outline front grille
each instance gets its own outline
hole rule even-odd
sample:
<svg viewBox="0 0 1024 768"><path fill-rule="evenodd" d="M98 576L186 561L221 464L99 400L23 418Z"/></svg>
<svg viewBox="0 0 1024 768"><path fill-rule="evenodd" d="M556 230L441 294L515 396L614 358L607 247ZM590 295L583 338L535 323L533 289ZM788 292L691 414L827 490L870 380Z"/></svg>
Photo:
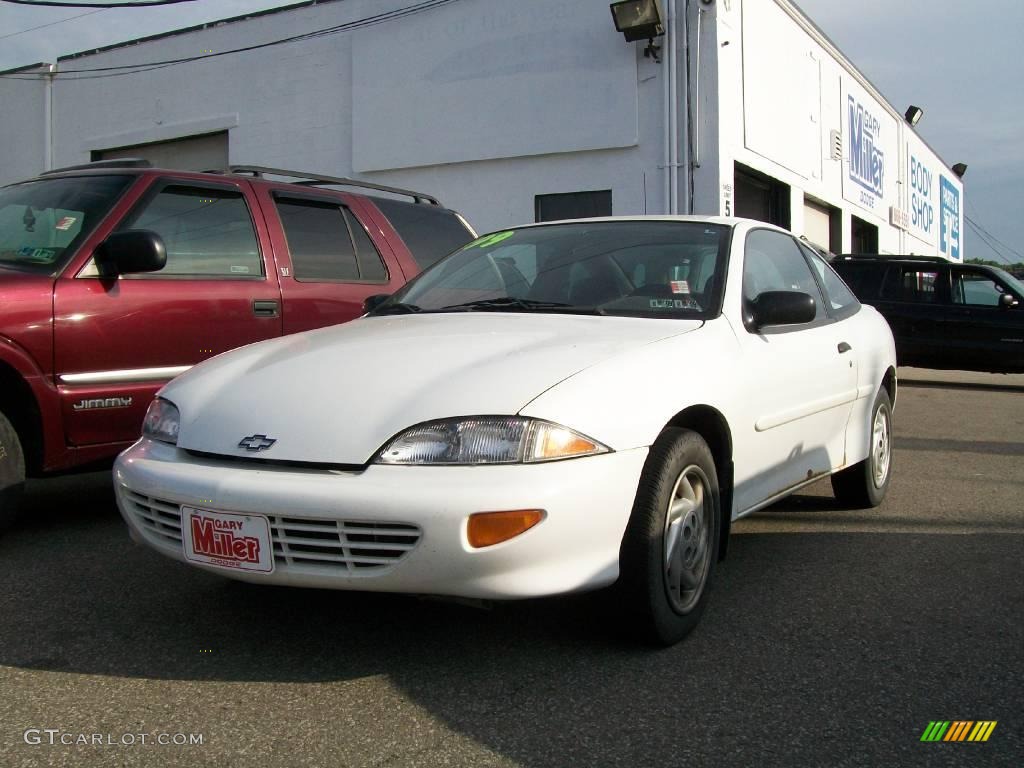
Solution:
<svg viewBox="0 0 1024 768"><path fill-rule="evenodd" d="M329 573L371 572L389 567L398 562L417 546L421 533L418 526L400 523L302 518L290 516L268 516L276 568L286 570L291 566L301 565L306 572L311 568ZM176 503L145 496L123 487L123 497L129 510L144 533L163 544L182 546L180 506Z"/></svg>

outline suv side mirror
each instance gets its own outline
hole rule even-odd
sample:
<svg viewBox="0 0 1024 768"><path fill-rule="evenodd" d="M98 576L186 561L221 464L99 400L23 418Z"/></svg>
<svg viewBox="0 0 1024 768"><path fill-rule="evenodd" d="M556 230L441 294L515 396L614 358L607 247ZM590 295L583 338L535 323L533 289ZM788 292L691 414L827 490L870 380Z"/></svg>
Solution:
<svg viewBox="0 0 1024 768"><path fill-rule="evenodd" d="M363 312L366 313L371 312L379 306L390 297L390 294L373 294L364 299L363 306Z"/></svg>
<svg viewBox="0 0 1024 768"><path fill-rule="evenodd" d="M1000 295L999 303L1000 307L1005 308L1010 308L1017 305L1017 301L1013 295L1008 293L1004 293Z"/></svg>
<svg viewBox="0 0 1024 768"><path fill-rule="evenodd" d="M748 304L749 310L744 322L751 331L758 331L766 326L805 324L813 321L817 314L816 302L809 294L793 291L767 291L760 294Z"/></svg>
<svg viewBox="0 0 1024 768"><path fill-rule="evenodd" d="M127 230L113 233L97 247L94 256L100 274L105 277L114 277L120 274L158 271L166 265L166 250L163 240L157 233L147 230Z"/></svg>

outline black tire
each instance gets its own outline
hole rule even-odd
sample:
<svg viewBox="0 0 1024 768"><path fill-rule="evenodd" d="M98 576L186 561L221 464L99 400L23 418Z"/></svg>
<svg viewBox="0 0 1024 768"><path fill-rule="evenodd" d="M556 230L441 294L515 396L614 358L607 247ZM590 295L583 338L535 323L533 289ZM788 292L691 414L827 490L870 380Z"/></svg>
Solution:
<svg viewBox="0 0 1024 768"><path fill-rule="evenodd" d="M872 508L881 504L887 492L892 476L892 408L887 390L882 386L876 396L871 412L868 426L871 437L870 455L864 460L832 475L831 482L835 497L841 506L854 509ZM879 419L884 421L884 433L879 434Z"/></svg>
<svg viewBox="0 0 1024 768"><path fill-rule="evenodd" d="M15 519L25 485L25 466L24 455L18 434L4 414L0 411L0 532L8 527Z"/></svg>
<svg viewBox="0 0 1024 768"><path fill-rule="evenodd" d="M664 431L652 447L642 471L636 498L620 551L620 576L615 593L621 607L628 613L628 631L655 645L667 646L678 642L696 626L704 609L716 563L721 526L721 501L715 464L707 444L699 434L690 430L671 428Z"/></svg>

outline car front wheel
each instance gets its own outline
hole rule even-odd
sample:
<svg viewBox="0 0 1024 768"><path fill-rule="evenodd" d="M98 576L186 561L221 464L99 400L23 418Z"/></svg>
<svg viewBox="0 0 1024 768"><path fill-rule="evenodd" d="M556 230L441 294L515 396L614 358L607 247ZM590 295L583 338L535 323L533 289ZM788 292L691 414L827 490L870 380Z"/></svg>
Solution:
<svg viewBox="0 0 1024 768"><path fill-rule="evenodd" d="M24 487L25 479L25 467L24 456L18 434L4 414L0 411L0 531L10 525L15 518Z"/></svg>
<svg viewBox="0 0 1024 768"><path fill-rule="evenodd" d="M891 480L892 468L892 406L887 390L882 386L877 395L871 412L870 431L870 452L866 459L834 474L831 479L834 495L841 506L852 508L865 508L876 507L883 501Z"/></svg>
<svg viewBox="0 0 1024 768"><path fill-rule="evenodd" d="M652 447L642 472L637 494L620 553L620 598L631 622L629 629L645 640L660 645L670 645L680 640L695 627L705 606L717 556L720 531L720 496L716 469L710 450L701 436L690 430L671 428L664 431Z"/></svg>

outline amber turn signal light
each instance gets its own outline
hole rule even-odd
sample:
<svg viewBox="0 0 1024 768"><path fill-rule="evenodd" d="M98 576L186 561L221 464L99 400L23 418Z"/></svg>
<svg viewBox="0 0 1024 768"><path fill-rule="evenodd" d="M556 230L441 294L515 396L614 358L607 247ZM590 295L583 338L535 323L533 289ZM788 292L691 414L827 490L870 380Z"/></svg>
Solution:
<svg viewBox="0 0 1024 768"><path fill-rule="evenodd" d="M467 528L467 535L470 546L480 548L500 543L519 535L541 522L544 516L543 510L516 510L512 511L483 512L470 515Z"/></svg>

